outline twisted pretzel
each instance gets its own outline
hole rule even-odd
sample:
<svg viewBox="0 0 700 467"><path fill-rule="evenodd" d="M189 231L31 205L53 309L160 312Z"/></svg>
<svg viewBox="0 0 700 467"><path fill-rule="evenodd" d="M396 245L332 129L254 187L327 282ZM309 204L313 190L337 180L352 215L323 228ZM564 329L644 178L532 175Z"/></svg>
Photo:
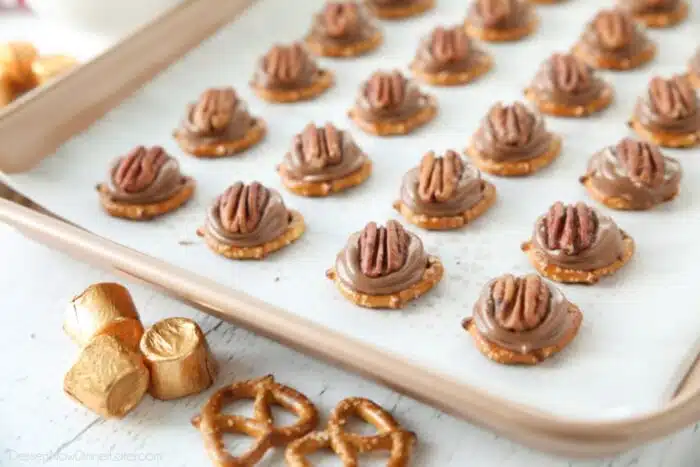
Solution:
<svg viewBox="0 0 700 467"><path fill-rule="evenodd" d="M312 432L288 445L285 454L287 464L291 467L312 467L306 456L318 450L330 448L342 460L344 467L355 467L359 465L358 454L374 451L384 450L390 452L390 457L387 463L387 467L404 467L408 465L416 437L414 433L404 430L388 412L370 400L362 398L349 398L342 401L337 405L332 414L325 431ZM366 436L345 431L344 427L353 414L377 428L379 434L371 436Z"/></svg>
<svg viewBox="0 0 700 467"><path fill-rule="evenodd" d="M217 467L249 467L258 463L269 449L285 445L309 433L318 424L318 414L316 408L308 398L294 389L275 382L272 374L261 378L239 382L221 389L214 394L203 408L201 414L192 418L192 424L201 431L209 457ZM239 456L234 456L225 449L223 439L224 433L238 433L254 437L256 441L247 452ZM237 415L221 414L223 406L241 399L254 399L254 418L249 418ZM298 416L298 421L292 425L280 427L275 426L271 408L275 403Z"/></svg>

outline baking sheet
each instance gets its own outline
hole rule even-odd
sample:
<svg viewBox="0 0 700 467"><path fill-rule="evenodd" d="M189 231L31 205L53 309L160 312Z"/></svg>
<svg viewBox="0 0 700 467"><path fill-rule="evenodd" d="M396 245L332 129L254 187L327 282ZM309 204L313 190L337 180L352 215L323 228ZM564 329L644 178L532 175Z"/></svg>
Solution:
<svg viewBox="0 0 700 467"><path fill-rule="evenodd" d="M486 360L459 324L469 314L484 282L505 272L523 274L532 270L518 246L530 236L534 220L555 201L590 201L577 181L590 154L630 133L624 122L651 75L682 72L695 47L700 24L696 10L684 24L672 30L649 32L661 50L653 65L638 71L606 75L617 90L615 105L601 116L583 120L547 119L549 127L564 137L563 156L549 168L523 180L485 177L495 183L500 197L495 207L467 229L454 232L419 232L428 252L442 257L447 276L435 290L401 311L369 311L347 303L324 275L349 235L371 221L399 218L390 205L398 193L401 177L428 150L462 149L488 108L497 100L516 101L544 58L573 44L584 24L598 9L611 4L606 0L572 0L561 5L538 7L542 25L534 37L520 43L484 46L495 56L495 70L481 81L462 88L432 89L440 104L440 116L430 125L410 136L386 139L366 135L354 127L346 115L361 82L375 69L407 68L419 38L437 24L455 24L464 18L467 1L439 0L436 11L409 21L382 24L387 40L378 53L347 61L323 59L322 64L336 72L337 86L317 100L291 105L266 104L252 94L247 84L258 58L275 42L289 42L303 36L322 1L260 0L233 24L226 27L32 171L12 178L12 183L35 200L96 233L244 291L297 314L409 358L502 397L567 416L590 419L622 417L661 407L699 338L700 322L696 286L700 256L697 246L700 224L698 150L667 151L681 160L685 172L679 199L652 212L611 214L637 240L638 252L630 264L613 277L593 287L561 286L566 296L585 312L580 336L560 355L534 368L503 367ZM258 180L282 192L288 205L303 212L309 228L299 242L260 262L231 262L210 252L195 234L211 201L232 182ZM133 223L107 217L100 209L93 187L105 177L109 161L138 144L163 145L199 183L195 199L182 210L149 223ZM327 199L304 199L285 192L274 169L281 160L292 139L310 120L320 124L330 121L351 131L376 164L372 178L358 189ZM240 157L209 161L184 156L170 136L189 102L207 87L233 84L255 113L270 124L266 141Z"/></svg>

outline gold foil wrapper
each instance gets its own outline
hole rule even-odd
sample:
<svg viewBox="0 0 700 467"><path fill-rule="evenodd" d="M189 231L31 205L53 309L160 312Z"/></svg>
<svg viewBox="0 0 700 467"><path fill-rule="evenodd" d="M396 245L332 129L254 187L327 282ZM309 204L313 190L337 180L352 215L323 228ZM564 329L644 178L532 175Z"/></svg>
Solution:
<svg viewBox="0 0 700 467"><path fill-rule="evenodd" d="M77 361L64 377L64 390L70 397L101 416L111 418L122 418L140 402L148 388L149 382L149 374L141 356L136 351L129 348L112 336L101 335L94 338L82 351Z"/></svg>
<svg viewBox="0 0 700 467"><path fill-rule="evenodd" d="M80 346L86 346L95 336L106 335L113 336L132 349L137 350L144 329L131 296L126 288L116 283L99 283L92 285L79 295L73 298L66 311L63 327L66 333Z"/></svg>
<svg viewBox="0 0 700 467"><path fill-rule="evenodd" d="M0 44L0 63L7 71L9 77L14 86L19 90L25 90L35 86L35 80L32 71L32 64L38 55L37 49L29 42L16 41Z"/></svg>
<svg viewBox="0 0 700 467"><path fill-rule="evenodd" d="M11 80L8 72L4 66L0 64L0 106L4 106L8 104L13 101L17 94Z"/></svg>
<svg viewBox="0 0 700 467"><path fill-rule="evenodd" d="M141 340L140 349L151 374L151 385L149 391L153 397L163 400L169 400L197 393L207 389L214 381L217 371L217 365L204 335L197 323L187 318L169 318L156 323L145 332Z"/></svg>
<svg viewBox="0 0 700 467"><path fill-rule="evenodd" d="M38 84L43 84L56 77L66 73L78 65L77 59L64 55L47 55L39 57L31 64L32 72Z"/></svg>

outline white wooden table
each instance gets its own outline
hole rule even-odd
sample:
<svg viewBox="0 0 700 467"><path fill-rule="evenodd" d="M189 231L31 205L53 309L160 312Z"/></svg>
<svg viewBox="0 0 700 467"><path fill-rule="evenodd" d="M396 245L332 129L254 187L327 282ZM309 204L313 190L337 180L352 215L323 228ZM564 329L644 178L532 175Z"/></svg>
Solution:
<svg viewBox="0 0 700 467"><path fill-rule="evenodd" d="M73 465L90 466L118 464L184 466L209 465L200 437L189 421L213 390L178 401L163 402L147 397L125 420L105 421L70 400L62 392L62 378L79 351L61 330L63 310L70 298L93 282L120 280L110 274L81 264L26 239L5 226L0 226L0 347L0 466L29 465ZM619 467L628 466L691 467L700 465L700 434L697 425L671 438L612 459L597 461L575 461L549 457L500 438L384 388L311 359L243 330L209 317L147 289L128 283L146 326L165 317L186 316L197 320L205 331L222 369L215 388L237 380L273 373L280 382L296 387L309 396L323 413L328 413L339 400L349 396L369 397L387 408L408 428L418 433L419 443L414 465L444 467L528 467ZM42 24L26 16L0 16L0 41L18 38L35 41L44 52L68 51L86 58L105 45L104 39L85 40ZM283 465L278 453L267 458L264 465ZM318 465L339 465L329 459ZM199 244L189 248L205 248Z"/></svg>

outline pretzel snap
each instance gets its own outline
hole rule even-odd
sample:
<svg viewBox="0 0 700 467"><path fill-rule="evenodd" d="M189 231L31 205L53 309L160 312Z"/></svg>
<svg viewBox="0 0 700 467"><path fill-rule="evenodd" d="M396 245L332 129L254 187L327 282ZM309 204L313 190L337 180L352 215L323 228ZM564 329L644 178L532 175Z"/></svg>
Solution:
<svg viewBox="0 0 700 467"><path fill-rule="evenodd" d="M272 374L261 378L239 382L221 389L214 394L203 408L201 414L194 417L191 423L201 431L209 457L217 467L248 467L257 464L270 449L288 444L310 432L318 424L318 414L316 408L306 396L292 388L276 383ZM225 449L223 439L224 433L239 433L253 437L256 441L247 452L239 456L234 456ZM237 415L223 414L221 410L224 406L240 399L254 399L254 417L250 418ZM271 409L272 405L278 405L298 416L296 424L281 427L275 426Z"/></svg>
<svg viewBox="0 0 700 467"><path fill-rule="evenodd" d="M313 432L291 443L286 449L285 456L287 463L290 467L312 467L306 456L322 449L330 449L342 460L344 467L359 467L358 454L382 450L390 452L390 457L387 463L387 467L404 467L409 464L412 450L416 437L414 433L404 430L388 412L372 401L362 398L349 398L342 401L337 405L332 414L325 431ZM344 427L354 414L377 429L378 435L367 436L345 431Z"/></svg>

